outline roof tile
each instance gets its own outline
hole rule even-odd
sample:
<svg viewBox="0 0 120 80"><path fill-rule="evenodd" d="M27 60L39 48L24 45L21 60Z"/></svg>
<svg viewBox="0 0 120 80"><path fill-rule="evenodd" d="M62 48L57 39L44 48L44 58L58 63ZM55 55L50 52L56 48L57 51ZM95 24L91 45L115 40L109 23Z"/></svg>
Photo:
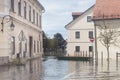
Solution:
<svg viewBox="0 0 120 80"><path fill-rule="evenodd" d="M120 0L96 0L96 2L93 15L93 19L111 19L120 18Z"/></svg>

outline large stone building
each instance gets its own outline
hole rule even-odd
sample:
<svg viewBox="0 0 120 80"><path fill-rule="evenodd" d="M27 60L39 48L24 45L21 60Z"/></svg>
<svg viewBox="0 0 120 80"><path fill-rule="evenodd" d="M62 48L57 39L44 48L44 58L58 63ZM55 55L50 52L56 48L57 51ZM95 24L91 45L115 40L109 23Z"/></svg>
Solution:
<svg viewBox="0 0 120 80"><path fill-rule="evenodd" d="M33 58L41 56L42 52L43 54L42 41L42 31L41 20L42 14L44 11L44 7L40 4L38 0L0 0L0 24L1 22L0 30L1 28L0 35L0 63L2 59L3 61L1 62L5 62L5 63L14 59L18 57L29 59L27 58ZM14 28L14 30L11 30L11 24Z"/></svg>
<svg viewBox="0 0 120 80"><path fill-rule="evenodd" d="M91 53L95 52L93 51L94 49L93 50L94 46L94 41L93 44L91 41L90 43L90 38L93 38L94 36L94 24L92 20L93 10L94 10L94 6L91 7L84 12L82 13L73 13L73 20L64 27L66 28L68 33L67 42L67 54L70 56L78 56L82 54L83 53L87 54L86 53L86 51L88 55L90 51L90 53Z"/></svg>

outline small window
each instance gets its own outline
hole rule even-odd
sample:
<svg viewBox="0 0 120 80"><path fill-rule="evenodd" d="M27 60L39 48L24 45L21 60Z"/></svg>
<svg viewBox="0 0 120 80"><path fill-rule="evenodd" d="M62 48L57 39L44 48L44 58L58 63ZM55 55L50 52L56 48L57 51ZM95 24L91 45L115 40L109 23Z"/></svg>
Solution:
<svg viewBox="0 0 120 80"><path fill-rule="evenodd" d="M89 31L89 38L93 38L93 31Z"/></svg>
<svg viewBox="0 0 120 80"><path fill-rule="evenodd" d="M87 22L91 22L92 20L92 16L87 16Z"/></svg>
<svg viewBox="0 0 120 80"><path fill-rule="evenodd" d="M80 46L75 46L75 52L80 52Z"/></svg>
<svg viewBox="0 0 120 80"><path fill-rule="evenodd" d="M78 39L80 38L80 32L76 31L78 32L75 32L75 38Z"/></svg>
<svg viewBox="0 0 120 80"><path fill-rule="evenodd" d="M93 46L89 46L89 52L92 52L93 50Z"/></svg>

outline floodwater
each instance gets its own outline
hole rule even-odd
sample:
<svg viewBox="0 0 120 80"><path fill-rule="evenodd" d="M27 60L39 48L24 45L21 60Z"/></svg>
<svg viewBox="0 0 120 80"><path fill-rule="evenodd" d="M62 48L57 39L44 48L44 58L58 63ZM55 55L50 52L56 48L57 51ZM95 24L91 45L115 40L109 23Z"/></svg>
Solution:
<svg viewBox="0 0 120 80"><path fill-rule="evenodd" d="M99 59L98 67L97 65L93 65L91 62L75 61L70 61L58 60L53 58L48 58L46 61L42 61L39 59L28 61L26 65L22 66L1 66L0 69L0 80L120 80L120 63L119 61L117 66L115 60L110 60L109 65L107 64L107 60L104 60L104 63L101 63Z"/></svg>

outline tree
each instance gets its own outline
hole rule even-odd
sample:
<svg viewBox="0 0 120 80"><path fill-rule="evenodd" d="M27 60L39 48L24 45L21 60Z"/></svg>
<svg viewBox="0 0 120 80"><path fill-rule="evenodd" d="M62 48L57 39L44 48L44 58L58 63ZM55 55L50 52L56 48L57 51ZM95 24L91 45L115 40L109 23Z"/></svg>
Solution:
<svg viewBox="0 0 120 80"><path fill-rule="evenodd" d="M109 62L109 49L111 45L113 45L119 47L120 45L119 46L120 38L120 32L117 28L113 27L115 28L108 26L110 25L105 24L105 21L103 21L104 26L100 27L99 26L100 31L99 38L98 36L99 41L103 44L102 45L106 47L107 51L107 59ZM106 27L106 25L107 25L107 26Z"/></svg>
<svg viewBox="0 0 120 80"><path fill-rule="evenodd" d="M49 39L46 35L44 31L43 32L43 48L45 53L49 47Z"/></svg>
<svg viewBox="0 0 120 80"><path fill-rule="evenodd" d="M58 33L54 34L54 37L52 38L48 38L44 32L43 33L43 44L44 52L46 52L50 50L51 51L55 51L59 49L60 49L64 50L66 46L66 42L60 33Z"/></svg>
<svg viewBox="0 0 120 80"><path fill-rule="evenodd" d="M60 33L56 33L54 36L54 40L56 44L57 49L58 48L62 48L62 47L64 40L61 34Z"/></svg>

